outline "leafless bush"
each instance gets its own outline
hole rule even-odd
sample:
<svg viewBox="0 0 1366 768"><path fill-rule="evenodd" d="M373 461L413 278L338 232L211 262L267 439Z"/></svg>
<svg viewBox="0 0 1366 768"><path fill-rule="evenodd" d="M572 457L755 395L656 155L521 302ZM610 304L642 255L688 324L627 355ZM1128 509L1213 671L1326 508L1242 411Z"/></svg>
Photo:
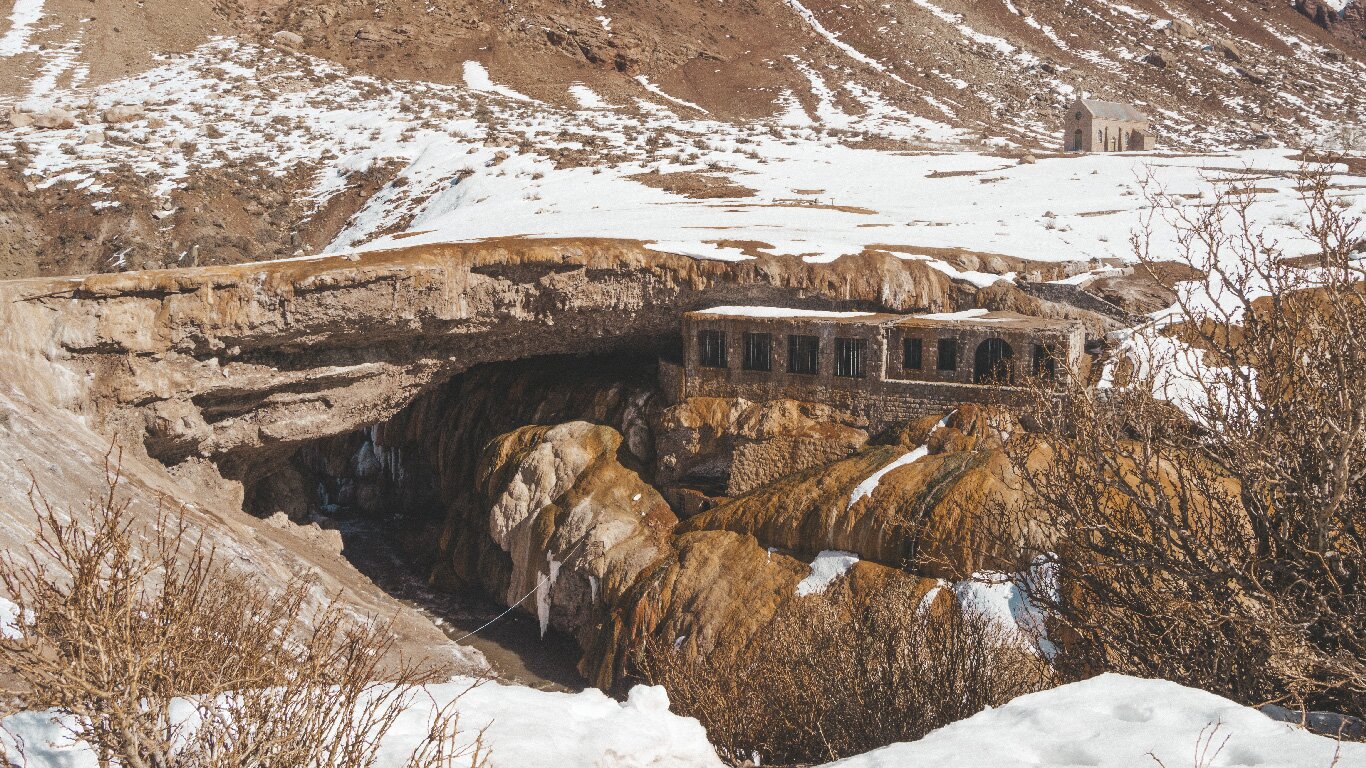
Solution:
<svg viewBox="0 0 1366 768"><path fill-rule="evenodd" d="M54 709L73 738L87 743L103 765L127 768L357 768L374 765L380 743L430 676L425 667L394 658L392 629L386 622L356 619L339 604L310 607L311 583L301 578L280 592L268 589L251 575L227 567L179 511L163 509L150 526L139 526L129 501L120 494L118 473L110 471L106 493L75 514L59 513L36 490L30 497L38 517L35 545L23 553L0 557L0 584L20 608L17 637L0 640L0 671L21 684L16 694L21 707ZM439 712L430 737L413 756L412 766L483 765L485 752L479 739L461 754L454 746L454 710Z"/></svg>
<svg viewBox="0 0 1366 768"><path fill-rule="evenodd" d="M1194 207L1159 192L1148 196L1155 216L1164 216L1177 228L1176 255L1210 275L1178 292L1178 324L1136 331L1113 375L1115 387L1094 390L1074 381L1061 398L1041 396L1027 419L1039 433L1007 445L1026 493L1011 513L1047 529L1048 550L1024 554L1051 563L1055 581L1022 584L1045 609L1066 649L1061 659L1079 673L1103 669L1174 679L1250 703L1277 702L1354 712L1366 711L1366 485L1366 296L1361 265L1350 251L1361 222L1346 215L1323 169L1305 169L1298 181L1308 212L1306 233L1317 254L1291 259L1253 221L1254 190L1222 189L1206 204ZM1135 254L1150 271L1158 258L1148 237L1134 237Z"/></svg>
<svg viewBox="0 0 1366 768"><path fill-rule="evenodd" d="M923 598L908 584L884 586L855 600L845 583L837 583L825 594L797 599L792 610L778 617L738 653L697 654L661 640L647 641L635 656L635 673L647 682L665 686L678 713L699 718L719 752L735 763L758 757L766 764L822 762L921 736L935 728L1044 687L1048 672L1043 662L981 617L964 617L961 612L926 609Z"/></svg>

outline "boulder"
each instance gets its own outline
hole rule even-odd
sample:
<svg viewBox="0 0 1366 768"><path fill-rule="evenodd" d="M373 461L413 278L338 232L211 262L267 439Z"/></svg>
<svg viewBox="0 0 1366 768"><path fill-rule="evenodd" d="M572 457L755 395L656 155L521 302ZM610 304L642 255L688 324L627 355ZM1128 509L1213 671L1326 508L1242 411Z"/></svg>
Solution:
<svg viewBox="0 0 1366 768"><path fill-rule="evenodd" d="M144 109L142 105L132 104L119 104L106 109L102 114L102 118L106 123L117 124L131 122L142 118L144 114Z"/></svg>
<svg viewBox="0 0 1366 768"><path fill-rule="evenodd" d="M272 40L278 45L288 48L298 48L302 46L304 42L304 38L298 33L286 30L281 30L276 32L272 36Z"/></svg>
<svg viewBox="0 0 1366 768"><path fill-rule="evenodd" d="M1166 60L1160 54L1155 51L1152 51L1142 57L1141 61L1154 67L1161 69L1166 68L1167 64Z"/></svg>
<svg viewBox="0 0 1366 768"><path fill-rule="evenodd" d="M30 113L12 109L6 117L11 127L18 128L30 127L35 124L34 116Z"/></svg>
<svg viewBox="0 0 1366 768"><path fill-rule="evenodd" d="M1217 38L1213 44L1214 50L1222 55L1227 59L1237 62L1243 60L1244 55L1241 49L1237 43L1227 38Z"/></svg>
<svg viewBox="0 0 1366 768"><path fill-rule="evenodd" d="M76 117L74 113L60 108L53 107L48 109L31 113L33 127L48 129L62 129L75 127Z"/></svg>

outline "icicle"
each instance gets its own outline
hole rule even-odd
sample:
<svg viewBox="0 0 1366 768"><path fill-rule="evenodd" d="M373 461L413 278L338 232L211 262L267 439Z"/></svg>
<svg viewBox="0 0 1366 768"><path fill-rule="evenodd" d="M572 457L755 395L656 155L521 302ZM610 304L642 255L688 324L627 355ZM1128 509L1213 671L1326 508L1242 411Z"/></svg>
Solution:
<svg viewBox="0 0 1366 768"><path fill-rule="evenodd" d="M537 600L537 610L541 636L543 638L549 626L551 606L551 594L559 573L561 563L557 562L550 553L547 553L549 571L538 584L536 596Z"/></svg>

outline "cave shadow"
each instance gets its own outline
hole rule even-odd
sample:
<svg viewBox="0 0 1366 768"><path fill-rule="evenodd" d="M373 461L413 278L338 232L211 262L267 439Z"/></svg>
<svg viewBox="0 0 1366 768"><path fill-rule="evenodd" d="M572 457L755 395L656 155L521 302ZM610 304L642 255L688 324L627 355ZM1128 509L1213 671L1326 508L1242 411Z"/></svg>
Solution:
<svg viewBox="0 0 1366 768"><path fill-rule="evenodd" d="M516 609L510 611L473 586L457 591L433 588L424 578L431 568L425 557L413 563L398 540L389 532L412 524L423 525L422 521L398 514L381 518L355 518L331 521L343 540L342 556L365 577L394 598L428 616L450 639L478 649L490 662L498 679L548 690L580 691L589 686L577 667L581 653L573 637L549 627L542 638L537 619Z"/></svg>

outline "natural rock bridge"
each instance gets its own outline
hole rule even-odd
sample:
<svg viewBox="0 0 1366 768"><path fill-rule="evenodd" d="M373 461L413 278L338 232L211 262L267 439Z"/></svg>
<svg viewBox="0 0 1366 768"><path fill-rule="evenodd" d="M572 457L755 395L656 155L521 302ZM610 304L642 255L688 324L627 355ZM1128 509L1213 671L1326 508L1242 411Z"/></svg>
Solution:
<svg viewBox="0 0 1366 768"><path fill-rule="evenodd" d="M230 461L268 449L341 433L387 419L425 387L477 364L551 354L589 353L653 345L676 336L680 313L707 303L798 302L816 306L947 309L969 298L941 273L922 263L874 253L817 266L794 259L758 259L741 262L703 261L651 251L634 242L511 240L216 268L144 272L1 284L4 352L38 361L68 384L52 390L58 399L126 438L141 437L150 455L172 465L193 456Z"/></svg>

